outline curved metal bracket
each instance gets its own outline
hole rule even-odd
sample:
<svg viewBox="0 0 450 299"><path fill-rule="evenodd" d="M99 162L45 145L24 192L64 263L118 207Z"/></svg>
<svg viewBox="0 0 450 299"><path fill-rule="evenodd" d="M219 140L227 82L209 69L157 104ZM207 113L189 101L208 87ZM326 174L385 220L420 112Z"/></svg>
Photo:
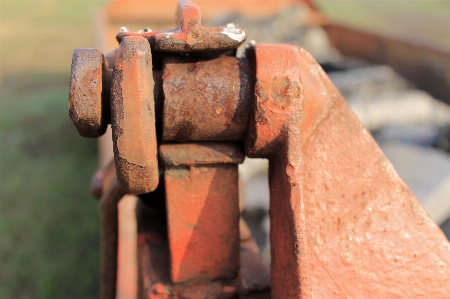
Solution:
<svg viewBox="0 0 450 299"><path fill-rule="evenodd" d="M247 140L247 155L255 157L264 157L269 159L272 278L272 296L279 298L313 298L312 294L325 298L416 298L425 295L435 298L446 298L450 292L450 245L439 228L426 213L412 193L396 173L369 133L358 120L320 66L305 50L286 45L258 44L247 53L253 55L256 68L256 97Z"/></svg>

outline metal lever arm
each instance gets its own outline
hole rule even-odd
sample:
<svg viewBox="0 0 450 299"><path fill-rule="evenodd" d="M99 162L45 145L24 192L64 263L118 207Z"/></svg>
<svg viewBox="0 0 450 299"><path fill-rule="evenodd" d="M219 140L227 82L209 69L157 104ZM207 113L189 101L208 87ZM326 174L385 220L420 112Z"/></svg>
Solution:
<svg viewBox="0 0 450 299"><path fill-rule="evenodd" d="M123 38L116 56L113 73L111 93L111 117L114 151L118 179L123 189L130 194L140 194L155 191L159 181L155 119L155 105L153 91L154 82L152 72L152 63L150 45L145 38L137 36Z"/></svg>

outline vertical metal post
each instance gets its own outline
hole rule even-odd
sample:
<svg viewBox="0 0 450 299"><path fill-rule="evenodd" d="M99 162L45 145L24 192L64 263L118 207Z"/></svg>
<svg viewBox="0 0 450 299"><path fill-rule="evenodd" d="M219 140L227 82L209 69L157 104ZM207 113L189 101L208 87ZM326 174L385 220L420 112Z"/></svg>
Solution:
<svg viewBox="0 0 450 299"><path fill-rule="evenodd" d="M240 265L239 256L240 241L239 237L238 170L237 164L243 162L244 156L242 150L238 145L231 143L197 143L195 144L168 144L160 146L160 152L165 164L165 181L169 244L171 260L171 275L174 285L173 292L182 296L201 295L205 298L231 297L237 293L239 288L239 269Z"/></svg>

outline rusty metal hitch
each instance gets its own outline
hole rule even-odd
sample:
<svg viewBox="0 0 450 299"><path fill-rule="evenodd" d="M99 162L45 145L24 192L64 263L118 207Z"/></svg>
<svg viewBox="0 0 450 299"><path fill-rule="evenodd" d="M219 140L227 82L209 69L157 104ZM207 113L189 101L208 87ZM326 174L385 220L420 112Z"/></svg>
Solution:
<svg viewBox="0 0 450 299"><path fill-rule="evenodd" d="M141 226L146 223L147 230L139 234L139 258L141 298L234 298L268 286L263 283L252 283L247 273L262 265L248 263L259 251L253 247L254 256L243 254L243 224L239 230L240 220L237 164L241 163L245 156L269 159L271 242L271 297L276 298L415 298L427 293L434 298L446 298L450 292L450 245L435 223L430 219L411 192L397 175L368 132L359 122L320 66L305 50L290 45L250 44L242 58L236 58L226 51L235 49L246 39L246 31L231 25L215 28L201 27L199 8L191 1L180 1L179 28L166 31L118 32L120 47L105 58L98 50L78 49L74 52L69 100L70 117L83 137L97 137L103 133L108 122L112 125L117 181L112 189L111 178L103 182L104 189L143 195L156 202L155 188L164 188L166 234L152 226L150 218L138 211ZM102 270L104 289L100 298L115 298L115 273L104 274L115 269L116 260L105 249ZM117 192L100 193L97 181L94 188L104 203L117 203ZM113 234L116 222L102 221L103 234ZM116 209L103 209L108 215L101 219L117 218ZM161 68L153 66L152 54L157 52ZM164 169L164 182L159 182L159 166ZM111 239L105 246L116 246L118 241ZM104 171L110 177L113 166ZM208 56L197 55L208 51Z"/></svg>

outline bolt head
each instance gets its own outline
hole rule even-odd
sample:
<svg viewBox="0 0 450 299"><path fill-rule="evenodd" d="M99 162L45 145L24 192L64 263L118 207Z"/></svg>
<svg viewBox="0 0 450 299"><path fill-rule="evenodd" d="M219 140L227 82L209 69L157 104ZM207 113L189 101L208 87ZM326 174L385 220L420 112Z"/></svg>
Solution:
<svg viewBox="0 0 450 299"><path fill-rule="evenodd" d="M105 83L103 77L104 69L106 70L103 53L96 49L76 49L73 54L69 96L69 114L72 121L80 134L85 137L95 138L101 136L106 130L108 122L107 116L109 104L104 91L105 87Z"/></svg>

